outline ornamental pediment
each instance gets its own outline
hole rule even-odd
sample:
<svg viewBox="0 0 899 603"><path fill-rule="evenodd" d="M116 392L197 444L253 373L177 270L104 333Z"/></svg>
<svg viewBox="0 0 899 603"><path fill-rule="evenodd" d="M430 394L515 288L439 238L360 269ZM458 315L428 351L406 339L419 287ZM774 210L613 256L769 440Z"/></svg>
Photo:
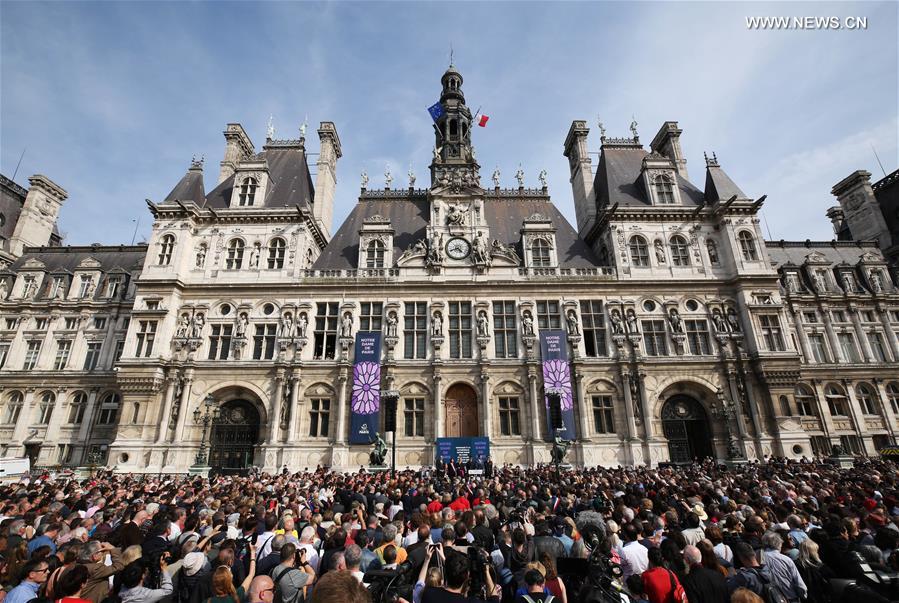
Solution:
<svg viewBox="0 0 899 603"><path fill-rule="evenodd" d="M100 269L102 265L99 261L91 257L87 257L80 261L77 267L79 269Z"/></svg>
<svg viewBox="0 0 899 603"><path fill-rule="evenodd" d="M41 270L46 268L46 264L38 259L36 258L30 258L24 262L22 266L22 270Z"/></svg>

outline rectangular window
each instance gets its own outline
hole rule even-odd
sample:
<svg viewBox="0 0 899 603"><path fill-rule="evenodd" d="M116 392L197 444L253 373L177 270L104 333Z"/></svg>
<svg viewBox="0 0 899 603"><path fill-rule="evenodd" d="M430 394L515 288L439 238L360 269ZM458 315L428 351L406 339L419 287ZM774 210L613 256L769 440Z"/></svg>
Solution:
<svg viewBox="0 0 899 603"><path fill-rule="evenodd" d="M5 318L5 330L16 330L18 325L18 318Z"/></svg>
<svg viewBox="0 0 899 603"><path fill-rule="evenodd" d="M380 332L382 329L383 303L379 302L362 302L360 316L360 331L371 331Z"/></svg>
<svg viewBox="0 0 899 603"><path fill-rule="evenodd" d="M253 338L253 360L269 360L274 358L275 346L277 327L276 323L268 323L264 324L259 324L255 325L255 332Z"/></svg>
<svg viewBox="0 0 899 603"><path fill-rule="evenodd" d="M862 317L862 320L866 322L874 322L876 321L875 317L874 312L870 311L871 310L866 310L861 313Z"/></svg>
<svg viewBox="0 0 899 603"><path fill-rule="evenodd" d="M147 310L158 310L159 308L159 300L149 300L147 301L146 302L146 306Z"/></svg>
<svg viewBox="0 0 899 603"><path fill-rule="evenodd" d="M139 358L142 357L149 357L152 355L153 345L155 341L155 336L157 328L157 321L139 321L139 330L137 334L137 346L135 356Z"/></svg>
<svg viewBox="0 0 899 603"><path fill-rule="evenodd" d="M328 437L329 431L330 399L325 399L315 398L310 400L310 422L309 437Z"/></svg>
<svg viewBox="0 0 899 603"><path fill-rule="evenodd" d="M64 370L68 362L72 345L72 340L59 340L57 343L57 352L54 364L54 370Z"/></svg>
<svg viewBox="0 0 899 603"><path fill-rule="evenodd" d="M404 435L408 437L424 437L424 398L408 398L404 400L404 416L405 428Z"/></svg>
<svg viewBox="0 0 899 603"><path fill-rule="evenodd" d="M52 280L50 291L48 297L52 299L56 299L58 297L62 297L61 293L64 291L65 281L65 277L54 277L53 282Z"/></svg>
<svg viewBox="0 0 899 603"><path fill-rule="evenodd" d="M809 345L815 362L820 363L826 363L830 362L828 352L824 335L820 334L810 334L808 337Z"/></svg>
<svg viewBox="0 0 899 603"><path fill-rule="evenodd" d="M4 367L8 358L9 351L12 343L6 342L0 342L0 368Z"/></svg>
<svg viewBox="0 0 899 603"><path fill-rule="evenodd" d="M795 398L798 414L801 416L814 416L814 397L807 394L797 394Z"/></svg>
<svg viewBox="0 0 899 603"><path fill-rule="evenodd" d="M890 312L892 322L899 322L899 310L894 310Z"/></svg>
<svg viewBox="0 0 899 603"><path fill-rule="evenodd" d="M27 341L27 347L24 364L24 370L32 370L36 365L40 354L42 342L38 340Z"/></svg>
<svg viewBox="0 0 899 603"><path fill-rule="evenodd" d="M211 325L209 353L208 352L208 360L224 360L229 359L233 328L233 325L229 324L224 325L218 324Z"/></svg>
<svg viewBox="0 0 899 603"><path fill-rule="evenodd" d="M318 302L317 305L314 346L314 359L331 359L335 358L339 308L337 302Z"/></svg>
<svg viewBox="0 0 899 603"><path fill-rule="evenodd" d="M501 435L506 436L517 436L521 434L520 425L520 403L518 397L499 397L499 403L500 421Z"/></svg>
<svg viewBox="0 0 899 603"><path fill-rule="evenodd" d="M127 330L130 324L130 318L128 317L123 317L121 323L121 327L119 327L123 330Z"/></svg>
<svg viewBox="0 0 899 603"><path fill-rule="evenodd" d="M856 347L854 336L850 333L837 333L838 341L840 345L842 356L844 361L852 363L859 363L860 359L857 346Z"/></svg>
<svg viewBox="0 0 899 603"><path fill-rule="evenodd" d="M710 339L709 335L708 324L706 320L685 320L684 323L690 353L694 355L711 355Z"/></svg>
<svg viewBox="0 0 899 603"><path fill-rule="evenodd" d="M840 435L840 442L843 450L855 455L864 455L864 448L859 437L855 435Z"/></svg>
<svg viewBox="0 0 899 603"><path fill-rule="evenodd" d="M667 338L664 321L660 320L643 320L642 324L645 353L649 356L664 356L668 354L667 347Z"/></svg>
<svg viewBox="0 0 899 603"><path fill-rule="evenodd" d="M406 302L404 305L404 358L409 359L422 359L426 357L426 341L427 321L426 302Z"/></svg>
<svg viewBox="0 0 899 603"><path fill-rule="evenodd" d="M122 356L124 351L125 341L123 340L118 340L115 345L114 354L114 361L120 360Z"/></svg>
<svg viewBox="0 0 899 603"><path fill-rule="evenodd" d="M105 329L107 324L107 317L95 317L93 323L93 329L100 330Z"/></svg>
<svg viewBox="0 0 899 603"><path fill-rule="evenodd" d="M615 433L614 418L612 396L608 395L594 395L592 398L592 406L593 412L595 433L600 434L610 434Z"/></svg>
<svg viewBox="0 0 899 603"><path fill-rule="evenodd" d="M597 300L580 300L580 309L582 324L582 329L585 348L585 353L587 357L604 357L608 355L606 336L605 319L602 302Z"/></svg>
<svg viewBox="0 0 899 603"><path fill-rule="evenodd" d="M561 329L561 316L558 301L546 300L538 300L537 303L538 328L542 330L549 329Z"/></svg>
<svg viewBox="0 0 899 603"><path fill-rule="evenodd" d="M833 310L832 315L834 321L839 323L846 322L845 312L841 311L834 311Z"/></svg>
<svg viewBox="0 0 899 603"><path fill-rule="evenodd" d="M74 330L78 328L79 320L77 317L66 317L64 320L64 328L67 330Z"/></svg>
<svg viewBox="0 0 899 603"><path fill-rule="evenodd" d="M876 361L883 362L888 362L888 358L885 344L883 336L879 332L873 331L868 333L868 338L871 350Z"/></svg>
<svg viewBox="0 0 899 603"><path fill-rule="evenodd" d="M84 298L88 296L89 291L93 284L93 280L90 276L82 275L80 279L80 284L79 297Z"/></svg>
<svg viewBox="0 0 899 603"><path fill-rule="evenodd" d="M825 436L820 436L816 435L811 437L811 442L812 454L819 457L831 455L831 441Z"/></svg>
<svg viewBox="0 0 899 603"><path fill-rule="evenodd" d="M59 464L64 465L68 464L72 461L72 456L73 448L71 444L58 444L58 452L57 459Z"/></svg>
<svg viewBox="0 0 899 603"><path fill-rule="evenodd" d="M472 358L472 329L471 302L449 302L449 334L450 358Z"/></svg>
<svg viewBox="0 0 899 603"><path fill-rule="evenodd" d="M107 282L106 293L106 298L119 298L122 290L123 277L121 276L114 276L108 278Z"/></svg>
<svg viewBox="0 0 899 603"><path fill-rule="evenodd" d="M759 323L761 328L762 336L765 342L766 348L771 351L785 351L785 347L778 316L773 314L761 314L759 317Z"/></svg>
<svg viewBox="0 0 899 603"><path fill-rule="evenodd" d="M803 319L805 323L810 324L814 324L818 323L818 317L816 311L804 311L803 314Z"/></svg>
<svg viewBox="0 0 899 603"><path fill-rule="evenodd" d="M39 317L35 319L36 330L47 330L49 322L49 319L46 317Z"/></svg>
<svg viewBox="0 0 899 603"><path fill-rule="evenodd" d="M89 342L87 345L87 351L84 366L84 370L90 371L95 369L97 367L100 357L102 342Z"/></svg>
<svg viewBox="0 0 899 603"><path fill-rule="evenodd" d="M36 293L37 284L36 277L31 275L23 277L23 282L22 297L25 298L34 297Z"/></svg>
<svg viewBox="0 0 899 603"><path fill-rule="evenodd" d="M496 358L515 358L518 356L517 349L517 331L515 307L515 301L494 301L492 305L493 309L493 328L495 351Z"/></svg>

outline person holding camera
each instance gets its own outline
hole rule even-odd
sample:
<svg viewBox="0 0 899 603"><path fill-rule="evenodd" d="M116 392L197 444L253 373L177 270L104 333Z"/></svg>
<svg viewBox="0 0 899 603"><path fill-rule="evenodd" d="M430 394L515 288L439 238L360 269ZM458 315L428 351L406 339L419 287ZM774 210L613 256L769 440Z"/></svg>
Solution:
<svg viewBox="0 0 899 603"><path fill-rule="evenodd" d="M272 579L275 585L276 599L279 595L282 603L297 603L304 600L306 590L315 580L315 573L306 558L306 550L302 548L298 550L293 543L288 542L284 544L281 550L281 563L272 570Z"/></svg>
<svg viewBox="0 0 899 603"><path fill-rule="evenodd" d="M482 568L477 571L483 571L483 581L489 594L486 600L468 595L473 580L471 563L467 557L460 555L447 557L444 567L445 585L441 588L429 586L425 587L422 594L421 603L500 603L501 588L494 583L489 564L484 564Z"/></svg>

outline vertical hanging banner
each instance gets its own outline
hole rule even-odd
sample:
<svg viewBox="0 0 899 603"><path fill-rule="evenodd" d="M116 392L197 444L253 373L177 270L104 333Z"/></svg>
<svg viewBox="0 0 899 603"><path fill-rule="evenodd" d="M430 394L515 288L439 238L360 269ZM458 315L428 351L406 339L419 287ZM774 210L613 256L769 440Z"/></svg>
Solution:
<svg viewBox="0 0 899 603"><path fill-rule="evenodd" d="M546 416L547 441L552 441L557 433L565 440L574 440L576 436L574 409L574 400L572 392L570 364L568 360L567 339L565 330L540 330L540 336L544 389L544 397ZM552 429L551 409L549 399L545 394L547 389L554 389L561 392L561 415L564 428L557 432Z"/></svg>
<svg viewBox="0 0 899 603"><path fill-rule="evenodd" d="M354 353L354 359L351 401L351 424L349 438L350 444L369 444L378 430L381 404L380 397L380 381L381 375L380 356L381 332L361 331L356 334Z"/></svg>

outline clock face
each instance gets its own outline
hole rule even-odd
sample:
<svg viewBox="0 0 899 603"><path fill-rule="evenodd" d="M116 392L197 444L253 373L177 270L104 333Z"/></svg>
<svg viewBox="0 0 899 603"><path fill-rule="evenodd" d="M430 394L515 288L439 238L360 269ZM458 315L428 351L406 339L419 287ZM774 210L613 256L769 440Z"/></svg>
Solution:
<svg viewBox="0 0 899 603"><path fill-rule="evenodd" d="M451 258L459 260L468 256L470 252L470 245L468 241L462 238L455 237L449 240L446 246L447 255Z"/></svg>

